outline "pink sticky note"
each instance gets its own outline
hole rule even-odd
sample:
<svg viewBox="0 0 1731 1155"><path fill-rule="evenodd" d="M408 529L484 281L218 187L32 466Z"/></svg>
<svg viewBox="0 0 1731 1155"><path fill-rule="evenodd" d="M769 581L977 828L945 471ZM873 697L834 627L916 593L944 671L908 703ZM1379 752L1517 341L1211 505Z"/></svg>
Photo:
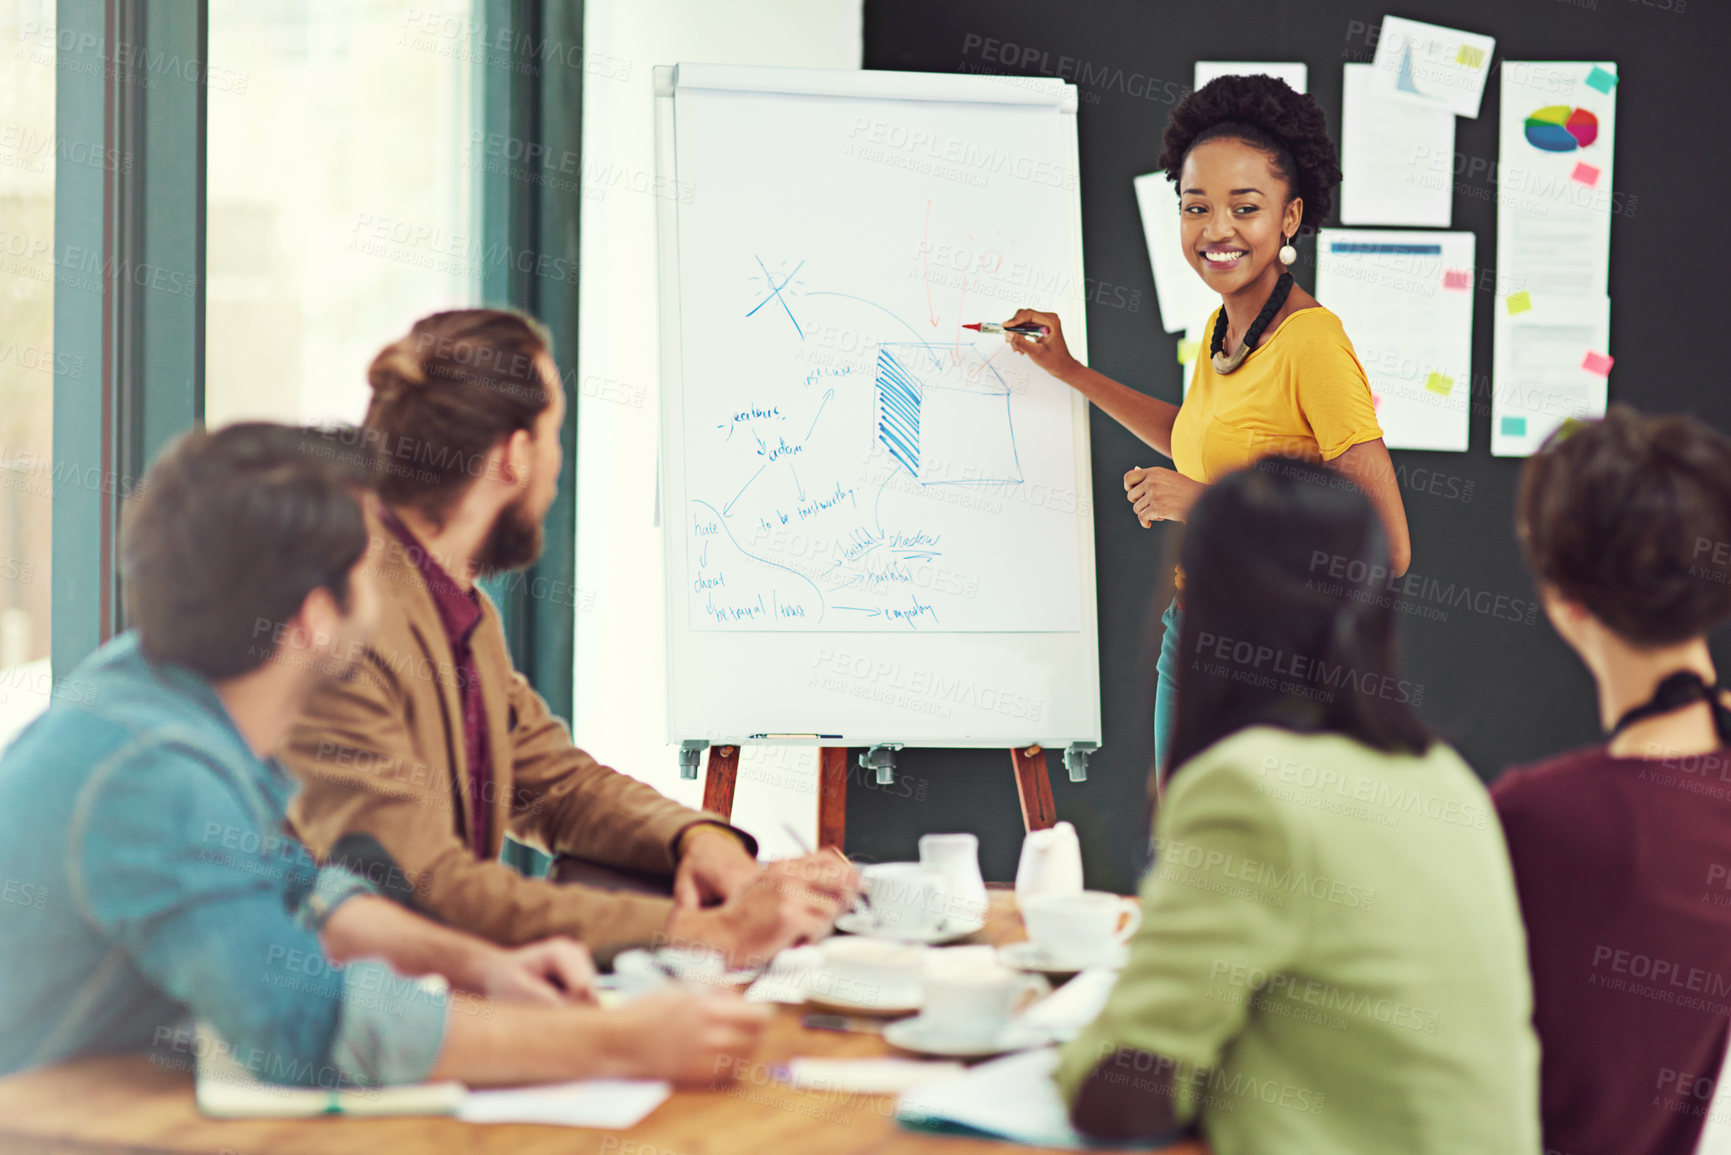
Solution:
<svg viewBox="0 0 1731 1155"><path fill-rule="evenodd" d="M1380 395L1373 392L1372 396L1373 402L1373 411L1379 408L1382 399Z"/></svg>
<svg viewBox="0 0 1731 1155"><path fill-rule="evenodd" d="M1608 376L1614 362L1614 358L1598 352L1588 351L1585 356L1581 367L1586 370L1602 377Z"/></svg>
<svg viewBox="0 0 1731 1155"><path fill-rule="evenodd" d="M1450 269L1445 271L1443 281L1444 289L1459 290L1469 289L1471 285L1471 271L1467 270Z"/></svg>
<svg viewBox="0 0 1731 1155"><path fill-rule="evenodd" d="M1601 174L1600 169L1582 162L1576 165L1571 175L1572 180L1585 184L1590 187L1595 187Z"/></svg>

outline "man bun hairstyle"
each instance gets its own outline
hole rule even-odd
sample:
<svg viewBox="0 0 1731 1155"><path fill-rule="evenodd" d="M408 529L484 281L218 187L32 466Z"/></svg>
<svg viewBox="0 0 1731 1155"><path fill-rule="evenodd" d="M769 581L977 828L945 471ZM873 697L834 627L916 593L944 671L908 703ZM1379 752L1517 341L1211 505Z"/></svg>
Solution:
<svg viewBox="0 0 1731 1155"><path fill-rule="evenodd" d="M304 429L266 423L240 423L211 432L196 428L173 441L153 465L123 514L120 554L123 605L145 656L155 662L185 666L213 681L236 677L260 666L273 655L282 628L298 614L309 592L325 587L345 611L349 600L349 573L367 550L368 534L359 497L372 487L377 474L370 452L348 431Z"/></svg>
<svg viewBox="0 0 1731 1155"><path fill-rule="evenodd" d="M1288 185L1291 195L1304 201L1299 232L1314 232L1331 213L1333 193L1342 176L1336 145L1330 136L1322 110L1312 96L1296 92L1282 80L1263 75L1223 75L1191 93L1175 107L1164 135L1164 149L1157 162L1176 185L1185 159L1195 146L1219 138L1241 139L1269 155L1274 170Z"/></svg>
<svg viewBox="0 0 1731 1155"><path fill-rule="evenodd" d="M384 348L372 361L367 375L373 394L364 423L368 440L377 446L383 459L378 494L388 505L413 507L438 525L466 488L483 470L487 453L501 440L521 429L530 430L552 399L540 368L541 357L551 353L551 340L545 328L526 314L500 309L467 309L435 313L416 322L408 334Z"/></svg>
<svg viewBox="0 0 1731 1155"><path fill-rule="evenodd" d="M1625 641L1649 647L1677 644L1702 635L1731 618L1731 438L1696 418L1683 415L1644 415L1622 404L1612 405L1603 420L1566 422L1524 466L1517 491L1516 529L1528 566L1538 581L1581 606Z"/></svg>

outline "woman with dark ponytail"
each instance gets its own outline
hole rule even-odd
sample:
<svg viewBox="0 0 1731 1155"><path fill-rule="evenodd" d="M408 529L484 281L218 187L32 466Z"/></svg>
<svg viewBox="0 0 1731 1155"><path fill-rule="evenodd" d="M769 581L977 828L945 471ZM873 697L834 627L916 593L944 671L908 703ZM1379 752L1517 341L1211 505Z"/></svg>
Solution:
<svg viewBox="0 0 1731 1155"><path fill-rule="evenodd" d="M1338 318L1295 283L1288 267L1298 260L1292 241L1302 232L1313 231L1328 214L1341 173L1334 144L1315 100L1268 76L1222 76L1188 96L1172 113L1159 162L1180 193L1181 240L1189 263L1223 301L1209 321L1210 355L1199 357L1182 407L1158 400L1080 364L1067 352L1058 316L1023 308L1010 322L1043 324L1051 331L1044 339L1010 336L1013 348L1076 389L1176 466L1131 469L1125 479L1127 496L1144 528L1159 520L1185 520L1192 504L1210 482L1268 455L1325 463L1363 488L1384 526L1393 575L1404 573L1410 560L1409 536L1396 478L1378 425L1367 377ZM1165 613L1155 713L1156 754L1163 770L1171 742L1183 574L1177 596Z"/></svg>

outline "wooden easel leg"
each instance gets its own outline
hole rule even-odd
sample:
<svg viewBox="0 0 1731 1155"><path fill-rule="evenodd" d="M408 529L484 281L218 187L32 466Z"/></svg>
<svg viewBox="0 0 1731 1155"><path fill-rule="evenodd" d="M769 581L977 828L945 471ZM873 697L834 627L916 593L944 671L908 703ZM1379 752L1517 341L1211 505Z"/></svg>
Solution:
<svg viewBox="0 0 1731 1155"><path fill-rule="evenodd" d="M1055 806L1051 789L1046 752L1038 745L1025 748L1012 749L1011 754L1025 830L1030 831L1051 828L1056 822Z"/></svg>
<svg viewBox="0 0 1731 1155"><path fill-rule="evenodd" d="M832 848L843 851L845 839L848 748L820 748L817 835L818 849Z"/></svg>
<svg viewBox="0 0 1731 1155"><path fill-rule="evenodd" d="M733 805L740 751L738 746L710 746L703 795L703 809L730 820Z"/></svg>

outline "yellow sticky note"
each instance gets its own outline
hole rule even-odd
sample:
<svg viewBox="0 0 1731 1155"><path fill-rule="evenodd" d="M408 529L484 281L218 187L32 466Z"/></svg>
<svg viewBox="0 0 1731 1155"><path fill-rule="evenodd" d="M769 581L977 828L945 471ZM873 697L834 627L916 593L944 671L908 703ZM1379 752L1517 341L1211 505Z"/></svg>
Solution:
<svg viewBox="0 0 1731 1155"><path fill-rule="evenodd" d="M1457 63L1474 68L1482 67L1484 60L1483 50L1467 44L1462 44L1457 54Z"/></svg>
<svg viewBox="0 0 1731 1155"><path fill-rule="evenodd" d="M1516 315L1528 311L1533 307L1528 291L1522 291L1511 295L1507 299L1507 310L1510 315Z"/></svg>
<svg viewBox="0 0 1731 1155"><path fill-rule="evenodd" d="M1452 391L1454 383L1453 378L1445 376L1439 373L1430 373L1425 386L1428 390L1447 397Z"/></svg>
<svg viewBox="0 0 1731 1155"><path fill-rule="evenodd" d="M1200 343L1189 339L1179 338L1177 346L1177 355L1178 363L1185 365L1192 363L1195 359Z"/></svg>

